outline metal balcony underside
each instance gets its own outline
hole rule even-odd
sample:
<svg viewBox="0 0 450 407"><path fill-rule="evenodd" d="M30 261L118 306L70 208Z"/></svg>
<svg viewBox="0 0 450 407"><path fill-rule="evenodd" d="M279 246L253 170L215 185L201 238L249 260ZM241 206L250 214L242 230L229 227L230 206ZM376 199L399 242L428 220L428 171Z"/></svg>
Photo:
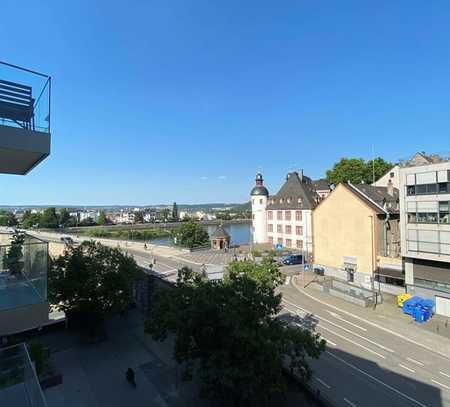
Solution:
<svg viewBox="0 0 450 407"><path fill-rule="evenodd" d="M12 127L0 124L0 173L8 174L25 175L38 164L46 158L50 153L50 133L21 128Z"/></svg>

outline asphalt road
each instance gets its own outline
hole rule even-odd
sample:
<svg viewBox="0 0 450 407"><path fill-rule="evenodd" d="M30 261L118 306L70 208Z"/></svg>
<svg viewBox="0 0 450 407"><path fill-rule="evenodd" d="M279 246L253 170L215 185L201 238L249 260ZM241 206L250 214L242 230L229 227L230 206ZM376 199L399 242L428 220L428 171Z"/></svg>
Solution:
<svg viewBox="0 0 450 407"><path fill-rule="evenodd" d="M317 301L296 289L289 278L281 290L283 297L284 317L290 320L292 324L303 326L315 325L315 329L327 340L327 349L320 359L311 363L315 371L312 385L337 406L414 406L429 407L450 406L450 359L424 348L420 343L414 344L394 334L379 328L361 318L356 312L352 314Z"/></svg>

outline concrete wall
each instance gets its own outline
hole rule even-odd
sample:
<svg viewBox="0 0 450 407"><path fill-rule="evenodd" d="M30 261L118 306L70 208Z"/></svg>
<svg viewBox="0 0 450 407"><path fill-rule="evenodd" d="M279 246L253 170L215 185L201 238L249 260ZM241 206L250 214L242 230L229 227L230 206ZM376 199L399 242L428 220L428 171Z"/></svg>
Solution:
<svg viewBox="0 0 450 407"><path fill-rule="evenodd" d="M23 331L37 328L48 322L49 312L49 307L48 303L40 303L2 311L0 311L0 337Z"/></svg>
<svg viewBox="0 0 450 407"><path fill-rule="evenodd" d="M338 269L342 267L344 262L344 256L355 257L357 261L357 272L371 274L376 267L377 239L377 220L375 211L369 207L343 184L339 184L336 188L313 212L313 226L314 258L315 263L333 267Z"/></svg>

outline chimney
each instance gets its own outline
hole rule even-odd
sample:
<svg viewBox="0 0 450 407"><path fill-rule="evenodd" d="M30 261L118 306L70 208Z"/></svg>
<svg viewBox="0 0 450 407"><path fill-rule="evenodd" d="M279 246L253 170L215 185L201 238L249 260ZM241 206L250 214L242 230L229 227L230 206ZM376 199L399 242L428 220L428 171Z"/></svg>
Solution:
<svg viewBox="0 0 450 407"><path fill-rule="evenodd" d="M303 169L300 169L298 173L298 174L300 181L304 182L303 181Z"/></svg>
<svg viewBox="0 0 450 407"><path fill-rule="evenodd" d="M394 195L394 187L391 179L389 179L387 186L387 190L388 196L389 194L392 198Z"/></svg>

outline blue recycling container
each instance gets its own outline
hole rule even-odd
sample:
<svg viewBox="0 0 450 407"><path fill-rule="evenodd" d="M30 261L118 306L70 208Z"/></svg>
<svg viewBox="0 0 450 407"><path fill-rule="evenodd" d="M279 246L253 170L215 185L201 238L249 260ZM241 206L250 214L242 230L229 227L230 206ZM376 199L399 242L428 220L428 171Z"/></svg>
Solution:
<svg viewBox="0 0 450 407"><path fill-rule="evenodd" d="M426 318L425 316L426 310L419 306L416 306L414 310L414 318L417 323L421 323L425 322Z"/></svg>
<svg viewBox="0 0 450 407"><path fill-rule="evenodd" d="M403 307L402 309L405 314L409 315L414 316L414 311L415 309L422 299L423 298L421 298L417 296L414 296L404 302Z"/></svg>
<svg viewBox="0 0 450 407"><path fill-rule="evenodd" d="M433 300L429 299L422 299L419 305L428 310L429 310L430 317L434 314L435 310L435 304Z"/></svg>

